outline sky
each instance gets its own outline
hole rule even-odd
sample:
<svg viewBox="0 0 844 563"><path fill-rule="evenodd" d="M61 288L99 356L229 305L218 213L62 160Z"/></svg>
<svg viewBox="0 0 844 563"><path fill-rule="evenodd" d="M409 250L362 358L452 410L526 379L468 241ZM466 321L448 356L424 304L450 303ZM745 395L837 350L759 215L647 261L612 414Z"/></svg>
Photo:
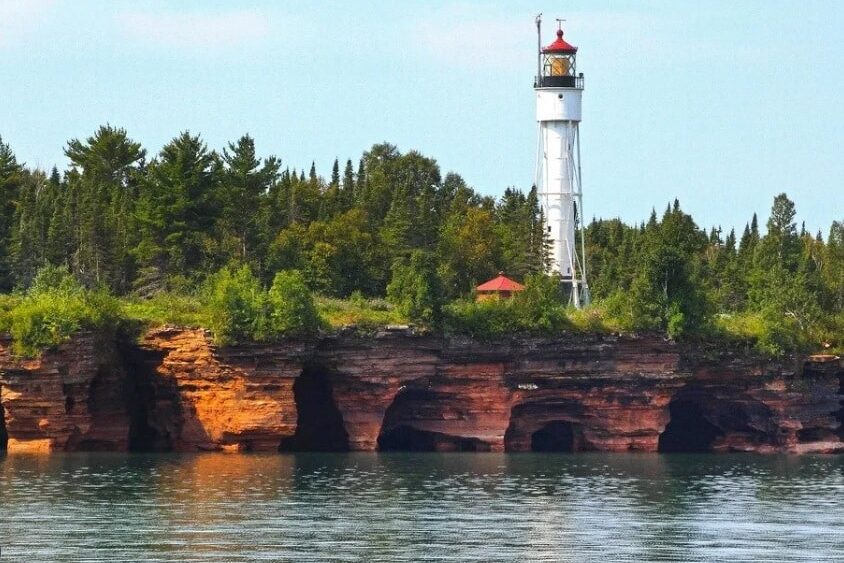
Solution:
<svg viewBox="0 0 844 563"><path fill-rule="evenodd" d="M639 222L677 197L700 225L742 229L754 211L764 224L774 196L785 191L797 204L798 217L813 233L844 217L844 2L712 1L703 3L656 1L367 2L0 0L0 135L26 164L43 168L67 165L62 149L69 139L87 137L105 122L124 128L152 154L183 130L201 134L211 148L219 149L247 132L255 138L259 154L279 156L288 167L307 168L315 160L319 174L328 175L334 158L355 160L372 144L384 141L436 158L443 171L458 171L479 193L500 196L508 185L526 189L534 182L536 131L532 82L536 64L535 14L544 13L543 44L553 41L556 17L565 18L566 39L579 47L577 69L586 75L581 133L585 215Z"/></svg>

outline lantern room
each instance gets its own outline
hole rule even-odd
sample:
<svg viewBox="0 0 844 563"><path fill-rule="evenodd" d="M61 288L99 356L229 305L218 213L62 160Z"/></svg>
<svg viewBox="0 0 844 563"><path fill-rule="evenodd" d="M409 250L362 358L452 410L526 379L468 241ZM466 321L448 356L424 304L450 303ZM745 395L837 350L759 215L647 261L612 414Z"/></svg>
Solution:
<svg viewBox="0 0 844 563"><path fill-rule="evenodd" d="M560 26L556 33L557 37L555 41L541 50L541 74L539 87L582 87L582 75L576 76L576 59L577 47L570 44L563 39L563 31Z"/></svg>

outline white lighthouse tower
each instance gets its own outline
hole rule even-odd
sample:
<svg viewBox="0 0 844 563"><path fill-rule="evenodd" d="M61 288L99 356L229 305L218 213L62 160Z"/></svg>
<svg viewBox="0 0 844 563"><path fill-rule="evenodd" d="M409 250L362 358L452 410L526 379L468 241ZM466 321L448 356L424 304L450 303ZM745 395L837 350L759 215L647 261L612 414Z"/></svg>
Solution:
<svg viewBox="0 0 844 563"><path fill-rule="evenodd" d="M579 308L589 303L590 298L586 276L582 205L579 133L583 87L583 73L576 74L576 48L563 39L562 20L558 20L557 38L554 42L543 48L541 37L541 17L536 18L538 41L538 66L534 89L536 93L536 117L538 124L538 143L536 184L545 220L545 230L551 242L551 256L547 269L549 274L559 274L570 295L571 304Z"/></svg>

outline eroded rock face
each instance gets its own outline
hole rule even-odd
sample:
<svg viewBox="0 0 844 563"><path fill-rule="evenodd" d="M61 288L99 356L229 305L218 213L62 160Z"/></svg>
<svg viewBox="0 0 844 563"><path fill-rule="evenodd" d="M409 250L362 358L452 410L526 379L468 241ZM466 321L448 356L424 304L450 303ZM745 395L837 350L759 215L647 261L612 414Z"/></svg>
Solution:
<svg viewBox="0 0 844 563"><path fill-rule="evenodd" d="M336 335L316 341L288 341L274 344L216 348L204 330L165 327L149 332L139 344L112 345L85 333L36 360L22 361L9 357L7 342L0 341L0 397L10 451L34 451L112 449L197 451L404 450L443 451L666 451L843 452L842 436L844 371L840 362L800 366L770 365L748 356L716 361L704 360L658 335L629 336L581 335L552 339L516 338L484 343L465 338L443 339L389 330L374 336Z"/></svg>
<svg viewBox="0 0 844 563"><path fill-rule="evenodd" d="M840 391L844 373L837 365L821 366L808 363L800 375L786 368L752 366L719 368L715 366L700 367L690 382L676 393L669 404L670 422L662 437L659 450L668 452L687 451L722 451L772 453L844 452L838 415L842 399Z"/></svg>
<svg viewBox="0 0 844 563"><path fill-rule="evenodd" d="M90 332L76 335L73 340L30 360L11 357L9 340L0 340L0 400L8 437L6 446L9 452L37 452L91 450L118 451L127 449L130 421L127 405L127 376L121 368L115 345ZM3 437L0 431L0 443Z"/></svg>
<svg viewBox="0 0 844 563"><path fill-rule="evenodd" d="M630 450L656 451L658 438L668 419L666 408L672 393L683 384L688 375L679 371L677 347L659 337L625 338L606 336L579 336L569 339L516 339L483 344L467 339L440 340L386 334L376 341L337 340L319 350L320 360L330 358L332 389L349 435L349 448L362 450L387 449L450 451L531 451L534 434L546 428L569 424L576 436L571 450L625 451Z"/></svg>
<svg viewBox="0 0 844 563"><path fill-rule="evenodd" d="M136 449L171 449L177 451L223 450L228 451L277 451L283 441L296 433L297 411L293 384L302 371L302 359L309 354L309 344L297 341L267 346L258 345L220 349L214 347L206 330L165 328L150 331L143 339L138 353L133 359L133 370L138 392L144 403L135 439Z"/></svg>
<svg viewBox="0 0 844 563"><path fill-rule="evenodd" d="M355 451L372 451L377 449L377 442L387 410L394 401L397 395L407 383L432 377L436 372L441 346L440 340L387 333L371 338L361 338L353 336L340 336L327 339L321 343L316 353L318 362L325 371L335 405L341 416L347 437L348 449Z"/></svg>
<svg viewBox="0 0 844 563"><path fill-rule="evenodd" d="M647 336L639 338L593 336L583 340L546 342L533 346L525 356L531 358L514 366L508 378L515 386L512 414L505 438L507 451L656 451L658 439L667 422L667 405L673 393L690 378L690 374L680 369L678 351L675 345L658 336Z"/></svg>

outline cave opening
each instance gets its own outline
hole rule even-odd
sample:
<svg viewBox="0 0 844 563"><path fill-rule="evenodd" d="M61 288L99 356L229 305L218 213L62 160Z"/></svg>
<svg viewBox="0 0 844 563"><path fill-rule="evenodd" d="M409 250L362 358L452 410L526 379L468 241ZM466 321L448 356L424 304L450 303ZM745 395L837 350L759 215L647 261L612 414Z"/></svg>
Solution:
<svg viewBox="0 0 844 563"><path fill-rule="evenodd" d="M417 452L487 452L491 449L488 444L476 438L456 436L437 432L421 430L408 425L400 425L388 429L382 432L378 439L378 449L385 452L394 451Z"/></svg>
<svg viewBox="0 0 844 563"><path fill-rule="evenodd" d="M720 436L724 435L723 431L706 419L700 404L690 399L677 399L669 403L670 420L665 429L660 435L658 442L658 452L667 453L690 453L709 452L715 440Z"/></svg>
<svg viewBox="0 0 844 563"><path fill-rule="evenodd" d="M817 428L811 427L809 428L803 428L796 431L796 436L799 442L804 443L810 443L834 439L834 433L824 428Z"/></svg>
<svg viewBox="0 0 844 563"><path fill-rule="evenodd" d="M123 368L126 372L126 384L124 388L124 400L127 406L129 418L129 431L128 448L130 452L159 452L172 450L170 437L158 431L152 423L153 410L159 408L158 402L160 394L156 392L156 381L167 388L164 392L177 394L175 381L167 378L157 378L155 366L161 365L164 356L164 352L143 350L136 346L124 343L120 350L123 361Z"/></svg>
<svg viewBox="0 0 844 563"><path fill-rule="evenodd" d="M553 421L548 423L538 430L532 433L531 438L531 451L536 452L557 452L570 453L575 451L575 429L573 423L566 421Z"/></svg>
<svg viewBox="0 0 844 563"><path fill-rule="evenodd" d="M8 442L8 435L6 427L5 418L5 414L2 402L0 399L0 451L6 451ZM0 397L2 397L2 389L0 389Z"/></svg>
<svg viewBox="0 0 844 563"><path fill-rule="evenodd" d="M286 452L303 451L340 452L349 450L348 436L343 419L334 398L328 369L321 365L307 364L294 383L293 389L297 412L297 426L295 435L283 440L279 449Z"/></svg>
<svg viewBox="0 0 844 563"><path fill-rule="evenodd" d="M385 413L381 430L377 440L378 450L384 452L487 452L491 449L489 444L477 438L450 434L424 428L432 423L442 427L443 420L441 408L445 398L429 388L427 382L416 382L400 390Z"/></svg>

